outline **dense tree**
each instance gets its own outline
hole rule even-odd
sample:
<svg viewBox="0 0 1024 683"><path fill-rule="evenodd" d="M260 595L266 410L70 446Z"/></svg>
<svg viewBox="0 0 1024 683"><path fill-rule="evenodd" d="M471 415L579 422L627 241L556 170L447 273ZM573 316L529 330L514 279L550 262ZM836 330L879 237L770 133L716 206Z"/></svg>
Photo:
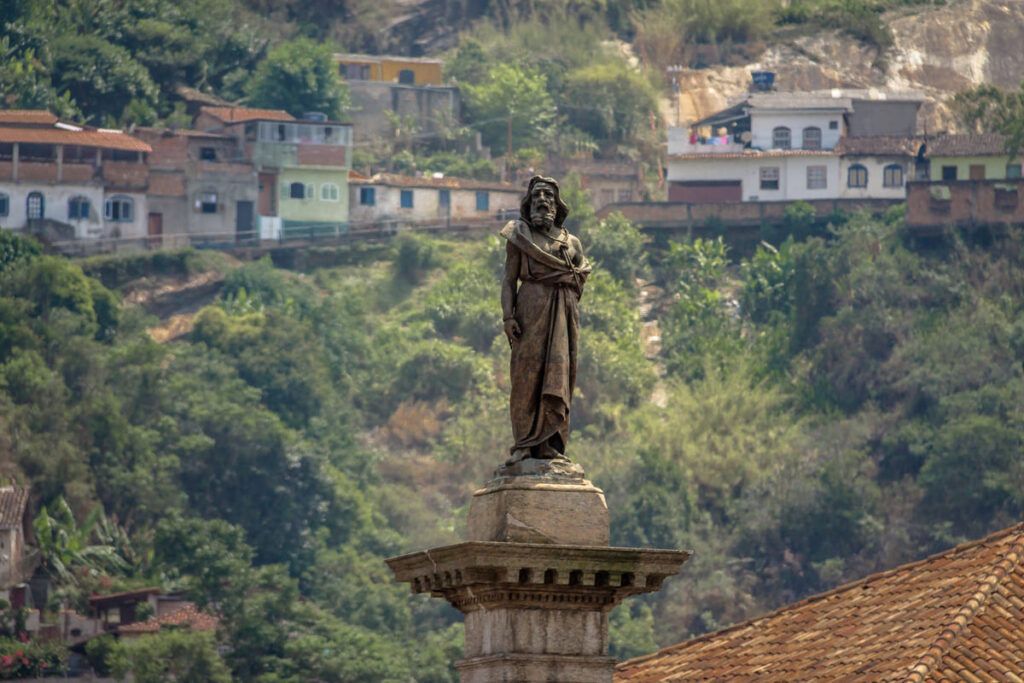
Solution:
<svg viewBox="0 0 1024 683"><path fill-rule="evenodd" d="M281 43L269 52L267 56L257 67L247 85L248 102L253 106L286 110L296 116L309 112L322 112L334 121L340 119L349 105L347 88L341 80L335 67L331 47L307 39L300 38Z"/></svg>
<svg viewBox="0 0 1024 683"><path fill-rule="evenodd" d="M544 75L532 70L524 69L508 63L499 63L489 69L486 77L478 84L465 86L468 119L471 125L482 133L485 143L496 149L510 150L537 145L543 139L554 119L554 103L547 91L547 81Z"/></svg>

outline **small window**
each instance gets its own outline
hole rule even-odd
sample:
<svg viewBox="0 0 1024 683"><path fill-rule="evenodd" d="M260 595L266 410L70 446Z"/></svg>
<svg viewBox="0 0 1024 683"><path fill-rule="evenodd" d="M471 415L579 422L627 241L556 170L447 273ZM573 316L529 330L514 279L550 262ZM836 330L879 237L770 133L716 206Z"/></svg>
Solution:
<svg viewBox="0 0 1024 683"><path fill-rule="evenodd" d="M340 195L340 191L338 185L331 183L326 183L321 185L321 200L326 201L335 202L339 201Z"/></svg>
<svg viewBox="0 0 1024 683"><path fill-rule="evenodd" d="M1015 164L1008 164L1006 167L1006 179L1020 179L1022 176L1022 164L1019 163Z"/></svg>
<svg viewBox="0 0 1024 683"><path fill-rule="evenodd" d="M759 172L760 180L760 190L779 190L779 167L761 167Z"/></svg>
<svg viewBox="0 0 1024 683"><path fill-rule="evenodd" d="M348 66L345 63L339 64L338 69L339 76L344 79L348 79Z"/></svg>
<svg viewBox="0 0 1024 683"><path fill-rule="evenodd" d="M371 187L362 187L360 190L360 205L373 206L375 205L375 188Z"/></svg>
<svg viewBox="0 0 1024 683"><path fill-rule="evenodd" d="M88 198L81 196L75 196L68 200L68 220L88 220L90 212L90 204Z"/></svg>
<svg viewBox="0 0 1024 683"><path fill-rule="evenodd" d="M806 170L807 185L807 189L823 189L827 188L827 170L826 166L820 165L808 166Z"/></svg>
<svg viewBox="0 0 1024 683"><path fill-rule="evenodd" d="M485 191L476 191L476 210L479 212L484 212L489 211L489 192Z"/></svg>
<svg viewBox="0 0 1024 683"><path fill-rule="evenodd" d="M13 143L0 143L0 161L9 161L13 159L13 151L14 147Z"/></svg>
<svg viewBox="0 0 1024 683"><path fill-rule="evenodd" d="M832 130L838 130L839 127L837 119L829 122L829 129Z"/></svg>
<svg viewBox="0 0 1024 683"><path fill-rule="evenodd" d="M0 193L0 217L5 217L9 215L10 205L10 200L9 195Z"/></svg>
<svg viewBox="0 0 1024 683"><path fill-rule="evenodd" d="M803 129L803 148L810 150L820 150L822 146L822 132L820 128L816 127L807 127Z"/></svg>
<svg viewBox="0 0 1024 683"><path fill-rule="evenodd" d="M305 184L305 199L313 199L315 194L313 184Z"/></svg>
<svg viewBox="0 0 1024 683"><path fill-rule="evenodd" d="M450 190L446 189L440 189L438 196L438 202L440 206L445 207L449 207L451 203L451 199Z"/></svg>
<svg viewBox="0 0 1024 683"><path fill-rule="evenodd" d="M886 166L883 170L883 183L884 187L895 188L902 187L904 183L904 172L903 167L897 164L892 164Z"/></svg>
<svg viewBox="0 0 1024 683"><path fill-rule="evenodd" d="M134 204L132 199L128 197L118 196L106 199L104 215L106 220L114 222L133 222Z"/></svg>
<svg viewBox="0 0 1024 683"><path fill-rule="evenodd" d="M304 199L306 195L305 185L300 182L292 182L289 187L289 197L293 199Z"/></svg>
<svg viewBox="0 0 1024 683"><path fill-rule="evenodd" d="M31 192L26 199L26 205L27 219L32 220L43 219L45 216L45 201L43 195L39 192Z"/></svg>
<svg viewBox="0 0 1024 683"><path fill-rule="evenodd" d="M404 69L399 72L398 77L398 81L400 84L411 85L415 85L415 74L413 70L408 69Z"/></svg>
<svg viewBox="0 0 1024 683"><path fill-rule="evenodd" d="M285 141L287 138L287 130L285 124L278 124L277 129L277 141Z"/></svg>
<svg viewBox="0 0 1024 683"><path fill-rule="evenodd" d="M213 147L201 147L199 151L199 156L200 160L207 161L216 161L217 159L216 149Z"/></svg>
<svg viewBox="0 0 1024 683"><path fill-rule="evenodd" d="M210 191L199 193L197 201L197 207L200 212L206 214L213 214L218 212L218 197L216 192Z"/></svg>
<svg viewBox="0 0 1024 683"><path fill-rule="evenodd" d="M860 164L853 164L848 171L848 187L853 188L866 188L868 183L868 171L866 167Z"/></svg>
<svg viewBox="0 0 1024 683"><path fill-rule="evenodd" d="M957 166L943 166L941 170L942 178L943 181L953 181L957 180Z"/></svg>
<svg viewBox="0 0 1024 683"><path fill-rule="evenodd" d="M401 190L400 197L400 208L413 208L414 204L413 190Z"/></svg>
<svg viewBox="0 0 1024 683"><path fill-rule="evenodd" d="M618 190L618 202L632 202L632 190Z"/></svg>
<svg viewBox="0 0 1024 683"><path fill-rule="evenodd" d="M778 149L791 149L791 130L787 127L781 126L775 128L773 131L773 148Z"/></svg>

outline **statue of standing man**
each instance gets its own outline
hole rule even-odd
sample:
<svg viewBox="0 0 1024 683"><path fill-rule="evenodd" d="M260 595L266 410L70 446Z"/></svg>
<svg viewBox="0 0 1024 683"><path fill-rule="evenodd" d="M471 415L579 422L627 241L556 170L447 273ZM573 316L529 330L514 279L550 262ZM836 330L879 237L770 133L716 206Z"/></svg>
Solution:
<svg viewBox="0 0 1024 683"><path fill-rule="evenodd" d="M505 333L511 345L511 384L510 411L514 443L506 466L531 458L546 460L564 459L569 431L569 414L575 384L578 353L579 305L583 287L591 268L584 255L580 241L562 226L569 209L561 199L557 182L551 178L534 176L521 203L520 218L506 224L500 233L506 240L506 258L501 296Z"/></svg>

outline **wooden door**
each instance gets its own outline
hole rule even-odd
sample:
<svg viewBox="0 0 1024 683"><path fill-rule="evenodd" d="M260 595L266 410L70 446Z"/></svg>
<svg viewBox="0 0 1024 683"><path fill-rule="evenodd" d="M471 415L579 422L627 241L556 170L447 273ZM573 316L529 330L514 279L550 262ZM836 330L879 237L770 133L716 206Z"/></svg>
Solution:
<svg viewBox="0 0 1024 683"><path fill-rule="evenodd" d="M252 201L244 200L236 201L236 240L241 241L251 240L255 238L254 223L254 205Z"/></svg>
<svg viewBox="0 0 1024 683"><path fill-rule="evenodd" d="M149 213L147 225L148 245L152 248L161 246L163 233L162 222L162 213Z"/></svg>
<svg viewBox="0 0 1024 683"><path fill-rule="evenodd" d="M972 164L969 169L969 176L971 180L985 180L986 175L985 172L985 166Z"/></svg>

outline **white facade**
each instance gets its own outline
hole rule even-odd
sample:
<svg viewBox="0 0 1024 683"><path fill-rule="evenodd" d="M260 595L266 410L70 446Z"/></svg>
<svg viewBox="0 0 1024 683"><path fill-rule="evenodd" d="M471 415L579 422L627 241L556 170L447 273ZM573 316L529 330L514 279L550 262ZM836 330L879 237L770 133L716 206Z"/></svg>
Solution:
<svg viewBox="0 0 1024 683"><path fill-rule="evenodd" d="M906 181L913 178L913 163L908 160L897 157L857 156L842 156L840 160L840 197L856 199L871 198L893 199L900 200L906 198ZM861 183L865 174L866 184ZM853 167L855 172L851 173Z"/></svg>
<svg viewBox="0 0 1024 683"><path fill-rule="evenodd" d="M811 128L820 132L820 144L817 148L828 150L835 148L843 134L843 111L838 108L831 112L803 112L799 111L765 112L755 110L751 112L751 146L756 149L772 149L776 128L788 128L790 132L790 148L795 149L815 148L805 142L805 136Z"/></svg>
<svg viewBox="0 0 1024 683"><path fill-rule="evenodd" d="M481 221L493 218L500 212L518 208L521 197L521 191L499 187L480 187L466 188L429 186L421 187L353 180L350 184L350 222L354 231L380 223L433 223ZM403 193L406 201L403 206Z"/></svg>
<svg viewBox="0 0 1024 683"><path fill-rule="evenodd" d="M6 196L6 216L4 212L4 198L0 196L0 227L19 230L26 229L28 222L29 198L41 196L42 200L42 218L73 226L75 239L92 238L140 238L146 236L147 206L146 195L141 193L108 191L98 185L56 184L30 182L0 182L0 195ZM116 221L108 216L106 200L126 201L131 204L130 221L119 216ZM88 207L83 216L79 215L86 202Z"/></svg>
<svg viewBox="0 0 1024 683"><path fill-rule="evenodd" d="M669 159L668 179L673 182L739 181L742 185L742 201L772 201L832 199L840 197L840 159L832 153L803 154L793 151L787 154L748 153L739 158L705 158ZM773 187L772 176L777 173L777 188ZM820 186L823 176L824 186Z"/></svg>

